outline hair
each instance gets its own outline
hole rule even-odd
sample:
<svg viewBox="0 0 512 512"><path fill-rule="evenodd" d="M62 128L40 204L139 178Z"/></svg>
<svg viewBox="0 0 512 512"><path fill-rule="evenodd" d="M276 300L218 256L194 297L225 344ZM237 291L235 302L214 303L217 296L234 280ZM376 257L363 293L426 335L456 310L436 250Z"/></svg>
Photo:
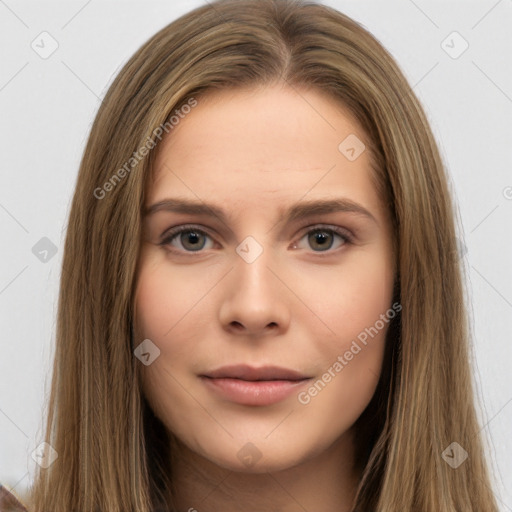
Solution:
<svg viewBox="0 0 512 512"><path fill-rule="evenodd" d="M368 139L376 185L392 217L396 247L397 279L394 292L403 308L390 324L381 376L374 396L357 422L357 464L362 472L352 512L497 512L478 422L470 361L470 332L455 222L455 211L444 165L423 109L394 59L365 28L337 10L311 1L287 0L216 0L190 12L158 31L129 59L111 85L99 108L82 158L67 227L61 276L53 372L44 439L58 452L58 458L48 469L38 469L29 500L34 512L103 512L173 510L172 439L141 393L141 364L133 354L134 297L145 199L157 151L140 150L149 140L156 146L155 135L179 107L222 89L251 88L281 83L298 91L312 89L327 95L357 118ZM444 461L442 453L455 441L470 455L456 470Z"/></svg>

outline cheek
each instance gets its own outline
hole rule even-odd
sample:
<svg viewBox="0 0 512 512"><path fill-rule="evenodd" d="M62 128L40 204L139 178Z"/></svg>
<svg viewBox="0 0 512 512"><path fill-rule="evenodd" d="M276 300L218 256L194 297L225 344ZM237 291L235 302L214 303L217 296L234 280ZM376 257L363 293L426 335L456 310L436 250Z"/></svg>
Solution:
<svg viewBox="0 0 512 512"><path fill-rule="evenodd" d="M319 284L324 284L323 291L316 293L315 308L324 325L329 326L329 331L323 328L322 332L329 332L328 336L317 336L317 352L322 372L303 397L302 404L314 399L317 408L328 411L333 407L342 407L346 414L342 417L355 419L364 409L372 397L378 382L383 360L386 334L391 321L397 314L392 306L394 275L386 254L367 254L359 253L338 272L316 273L315 278L316 283L314 288L309 280L304 283L305 289L320 289Z"/></svg>
<svg viewBox="0 0 512 512"><path fill-rule="evenodd" d="M135 317L136 331L140 340L148 338L158 343L163 344L173 336L181 321L187 317L198 300L200 291L190 284L189 276L183 272L172 270L169 264L165 262L165 258L159 255L159 257L154 256L143 261L138 278L135 299Z"/></svg>
<svg viewBox="0 0 512 512"><path fill-rule="evenodd" d="M171 299L171 294L166 292L165 283L157 279L155 275L145 275L143 271L137 290L137 293L135 302L136 332L140 340L148 338L154 341L161 339L168 330L171 329L176 320L176 310L175 305Z"/></svg>
<svg viewBox="0 0 512 512"><path fill-rule="evenodd" d="M346 344L350 345L350 341L374 325L392 306L394 275L386 253L371 253L357 252L335 271L331 268L320 268L313 273L304 273L302 281L303 290L302 294L307 297L312 309L324 325L321 332L329 332L328 338L330 347L337 346L337 350L342 350ZM381 321L379 325L382 330ZM326 331L325 326L330 330Z"/></svg>
<svg viewBox="0 0 512 512"><path fill-rule="evenodd" d="M190 351L190 346L185 347L178 343L173 343L173 339L179 338L183 339L183 331L186 327L187 311L190 311L186 294L187 287L179 273L174 272L172 276L167 272L164 265L145 261L141 268L138 278L135 299L135 345L149 338L158 348L160 353L153 363L142 367L142 382L143 392L156 415L162 419L167 426L174 425L176 420L172 412L184 407L182 389L179 383L183 380L179 372L182 355L180 353L186 348ZM174 290L180 290L179 299Z"/></svg>
<svg viewBox="0 0 512 512"><path fill-rule="evenodd" d="M142 264L139 272L135 296L135 322L134 329L136 346L145 339L151 340L158 348L160 353L153 363L142 368L144 392L156 410L160 410L164 416L177 405L186 406L187 393L183 393L183 384L189 376L185 374L196 366L196 361L191 359L198 341L206 338L209 326L205 307L209 304L207 300L201 300L213 285L207 280L202 280L199 287L194 280L195 270L179 269L173 268L161 255L150 255Z"/></svg>

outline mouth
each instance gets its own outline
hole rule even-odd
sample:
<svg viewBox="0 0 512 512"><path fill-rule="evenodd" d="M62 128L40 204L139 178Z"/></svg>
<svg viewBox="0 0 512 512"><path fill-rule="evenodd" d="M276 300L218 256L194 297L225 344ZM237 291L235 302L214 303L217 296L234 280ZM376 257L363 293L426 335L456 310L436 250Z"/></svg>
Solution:
<svg viewBox="0 0 512 512"><path fill-rule="evenodd" d="M204 383L206 387L222 399L242 405L262 406L269 405L282 401L311 379L312 377L290 369L270 366L255 368L244 365L223 367L208 373L199 376Z"/></svg>
<svg viewBox="0 0 512 512"><path fill-rule="evenodd" d="M201 376L215 379L218 378L229 378L247 381L274 381L278 380L291 381L298 381L311 378L310 376L301 373L294 370L275 366L268 366L257 368L251 367L247 365L233 365L219 368Z"/></svg>

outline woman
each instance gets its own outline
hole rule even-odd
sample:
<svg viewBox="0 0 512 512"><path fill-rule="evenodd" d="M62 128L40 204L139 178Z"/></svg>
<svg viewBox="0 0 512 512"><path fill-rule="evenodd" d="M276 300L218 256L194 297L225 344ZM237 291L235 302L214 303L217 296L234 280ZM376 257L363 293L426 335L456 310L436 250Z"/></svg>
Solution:
<svg viewBox="0 0 512 512"><path fill-rule="evenodd" d="M395 62L375 38L351 19L325 6L285 0L219 0L189 13L157 33L130 59L111 86L96 117L82 161L68 226L59 303L57 342L46 438L57 457L37 474L28 510L41 511L264 510L367 511L497 511L476 420L468 352L468 333L452 206L442 162L424 112Z"/></svg>

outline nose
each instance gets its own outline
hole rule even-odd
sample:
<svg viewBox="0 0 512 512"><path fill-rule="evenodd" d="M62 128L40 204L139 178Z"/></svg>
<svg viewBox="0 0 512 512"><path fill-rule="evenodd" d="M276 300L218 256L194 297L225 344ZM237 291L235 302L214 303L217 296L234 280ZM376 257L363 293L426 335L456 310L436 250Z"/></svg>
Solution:
<svg viewBox="0 0 512 512"><path fill-rule="evenodd" d="M222 327L232 334L250 336L255 338L270 335L282 334L288 329L290 320L290 305L293 295L287 286L287 279L279 269L271 250L264 250L254 261L249 262L237 255L234 259L234 268L228 275L222 297L222 302L219 311L219 317Z"/></svg>

